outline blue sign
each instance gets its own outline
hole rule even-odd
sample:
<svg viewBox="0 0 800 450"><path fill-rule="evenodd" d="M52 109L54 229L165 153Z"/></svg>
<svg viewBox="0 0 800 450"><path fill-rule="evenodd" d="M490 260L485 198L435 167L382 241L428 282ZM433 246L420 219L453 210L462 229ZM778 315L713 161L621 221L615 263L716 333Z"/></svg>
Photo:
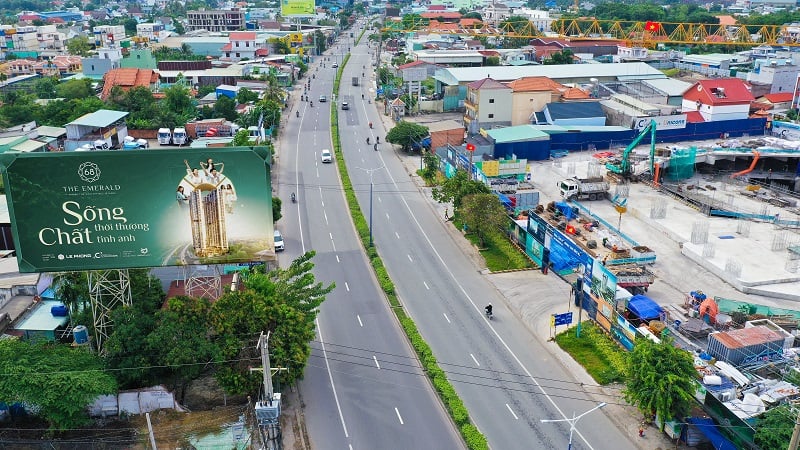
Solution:
<svg viewBox="0 0 800 450"><path fill-rule="evenodd" d="M572 311L567 313L557 314L553 314L554 322L554 326L564 325L568 325L572 323L573 319L573 315Z"/></svg>
<svg viewBox="0 0 800 450"><path fill-rule="evenodd" d="M383 88L378 88L377 90L377 94L383 94L384 91Z"/></svg>

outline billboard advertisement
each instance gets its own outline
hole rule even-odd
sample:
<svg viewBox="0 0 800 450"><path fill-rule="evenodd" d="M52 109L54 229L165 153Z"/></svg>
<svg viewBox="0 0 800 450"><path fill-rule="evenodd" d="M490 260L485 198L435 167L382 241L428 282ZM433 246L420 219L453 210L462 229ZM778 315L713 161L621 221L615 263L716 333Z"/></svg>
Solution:
<svg viewBox="0 0 800 450"><path fill-rule="evenodd" d="M242 262L274 259L273 224L271 201L269 150L264 147L230 147L215 149L196 149L5 154L0 156L20 272L43 272Z"/></svg>
<svg viewBox="0 0 800 450"><path fill-rule="evenodd" d="M657 126L656 129L659 130L684 129L687 123L687 114L676 114L674 115L635 118L633 122L633 128L640 131L646 127L651 121L655 121Z"/></svg>
<svg viewBox="0 0 800 450"><path fill-rule="evenodd" d="M307 16L315 14L315 0L281 0L281 15L285 17L295 15L302 15Z"/></svg>

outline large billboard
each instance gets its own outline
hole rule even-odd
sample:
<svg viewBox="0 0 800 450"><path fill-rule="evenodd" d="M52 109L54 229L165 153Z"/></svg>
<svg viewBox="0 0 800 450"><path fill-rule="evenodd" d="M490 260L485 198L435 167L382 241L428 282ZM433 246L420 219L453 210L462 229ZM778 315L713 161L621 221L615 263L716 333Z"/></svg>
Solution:
<svg viewBox="0 0 800 450"><path fill-rule="evenodd" d="M199 149L7 154L0 156L20 272L41 272L146 267L256 261L274 259L273 224L271 201L269 150L264 147L231 147L216 149Z"/></svg>
<svg viewBox="0 0 800 450"><path fill-rule="evenodd" d="M315 0L281 0L281 15L282 17L302 15L304 16L315 15Z"/></svg>

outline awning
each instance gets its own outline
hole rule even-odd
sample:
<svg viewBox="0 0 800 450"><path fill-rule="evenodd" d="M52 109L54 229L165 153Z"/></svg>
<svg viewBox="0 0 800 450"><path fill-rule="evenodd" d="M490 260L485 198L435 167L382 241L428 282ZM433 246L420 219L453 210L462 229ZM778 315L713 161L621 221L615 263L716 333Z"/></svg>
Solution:
<svg viewBox="0 0 800 450"><path fill-rule="evenodd" d="M737 447L729 440L721 434L713 420L709 418L690 418L686 420L689 424L694 426L709 439L712 445L715 450L737 450Z"/></svg>

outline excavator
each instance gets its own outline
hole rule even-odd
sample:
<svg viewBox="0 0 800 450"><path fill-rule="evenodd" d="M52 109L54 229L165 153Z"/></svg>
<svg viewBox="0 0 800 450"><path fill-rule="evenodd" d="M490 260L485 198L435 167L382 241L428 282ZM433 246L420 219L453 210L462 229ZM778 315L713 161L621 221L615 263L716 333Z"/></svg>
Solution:
<svg viewBox="0 0 800 450"><path fill-rule="evenodd" d="M654 174L654 163L656 139L656 130L657 126L655 121L651 119L650 123L643 128L640 133L624 150L620 160L606 163L606 169L610 172L618 175L626 179L631 179L633 176L633 167L630 162L630 154L639 144L644 137L650 134L650 173Z"/></svg>

